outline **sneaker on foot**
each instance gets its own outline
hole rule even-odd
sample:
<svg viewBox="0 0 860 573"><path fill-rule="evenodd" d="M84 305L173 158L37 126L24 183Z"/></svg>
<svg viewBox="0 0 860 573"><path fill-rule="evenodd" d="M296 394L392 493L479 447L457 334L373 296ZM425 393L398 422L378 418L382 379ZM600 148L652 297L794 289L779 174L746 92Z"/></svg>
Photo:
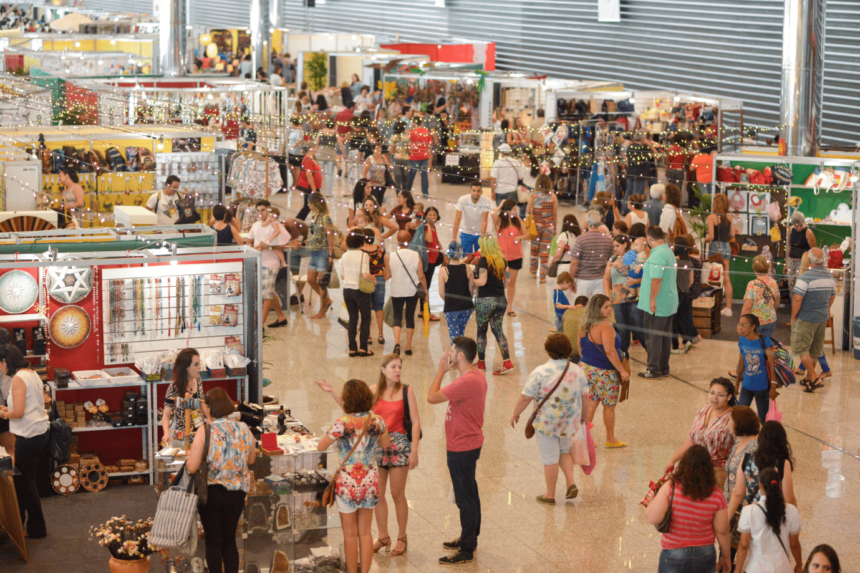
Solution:
<svg viewBox="0 0 860 573"><path fill-rule="evenodd" d="M692 343L689 341L685 343L684 348L684 352L685 354L689 352L692 347Z"/></svg>
<svg viewBox="0 0 860 573"><path fill-rule="evenodd" d="M674 355L678 355L680 353L679 349L672 349L671 348L670 353Z"/></svg>
<svg viewBox="0 0 860 573"><path fill-rule="evenodd" d="M486 369L485 361L481 360L479 360L477 364L477 369L485 373Z"/></svg>
<svg viewBox="0 0 860 573"><path fill-rule="evenodd" d="M726 307L721 312L721 314L722 316L731 317L733 316L732 310L730 308Z"/></svg>
<svg viewBox="0 0 860 573"><path fill-rule="evenodd" d="M645 370L647 371L640 372L637 377L648 379L660 379L661 375Z"/></svg>
<svg viewBox="0 0 860 573"><path fill-rule="evenodd" d="M504 375L514 370L514 366L510 360L506 360L503 364L501 369L494 371L492 375L499 376Z"/></svg>
<svg viewBox="0 0 860 573"><path fill-rule="evenodd" d="M443 557L439 559L439 563L445 565L456 565L463 564L471 562L474 558L472 554L468 554L462 551L458 551L456 554L449 556Z"/></svg>
<svg viewBox="0 0 860 573"><path fill-rule="evenodd" d="M442 543L444 549L451 550L459 551L459 546L460 538L453 539L455 540L444 542Z"/></svg>

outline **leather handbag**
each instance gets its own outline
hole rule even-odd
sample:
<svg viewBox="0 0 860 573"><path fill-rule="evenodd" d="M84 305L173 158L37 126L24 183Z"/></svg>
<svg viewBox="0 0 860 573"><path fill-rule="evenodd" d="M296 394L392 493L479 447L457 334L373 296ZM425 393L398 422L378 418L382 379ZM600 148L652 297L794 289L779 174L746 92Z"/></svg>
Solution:
<svg viewBox="0 0 860 573"><path fill-rule="evenodd" d="M532 212L528 212L524 224L524 233L528 238L528 240L535 240L538 236L538 232L537 228ZM531 211L533 211L534 207L534 196L532 193L531 204Z"/></svg>
<svg viewBox="0 0 860 573"><path fill-rule="evenodd" d="M340 472L343 468L346 462L351 456L357 447L363 440L372 421L371 418L372 414L368 416L361 434L346 456L343 459L337 469L334 473L330 482L323 494L321 502L324 507L332 507L335 502L335 485Z"/></svg>
<svg viewBox="0 0 860 573"><path fill-rule="evenodd" d="M408 441L411 443L413 440L412 428L413 426L409 407L408 394L409 385L403 385L404 420L405 433ZM423 436L423 430L419 430L419 441Z"/></svg>
<svg viewBox="0 0 860 573"><path fill-rule="evenodd" d="M535 409L530 416L525 427L525 435L527 439L531 439L535 435L534 422L537 414L547 401L558 388L564 379L571 363L568 361L562 374L555 385Z"/></svg>
<svg viewBox="0 0 860 573"><path fill-rule="evenodd" d="M619 403L626 401L629 397L629 378L626 382L622 380L619 372L619 382L620 386L619 397ZM622 369L629 375L631 371L628 360L626 357L621 356L621 361ZM590 338L590 332L587 336L590 342L592 342L595 346L607 359L611 363L604 349L593 340ZM613 366L612 370L618 371Z"/></svg>
<svg viewBox="0 0 860 573"><path fill-rule="evenodd" d="M675 488L673 480L669 480L672 486L672 490L670 495L669 504L666 513L664 517L661 521L656 527L657 531L661 533L668 533L670 528L672 515L672 507L674 496Z"/></svg>
<svg viewBox="0 0 860 573"><path fill-rule="evenodd" d="M406 268L398 252L394 252L403 267L406 273L413 285L416 289L416 295L419 300L425 300L427 296L427 291L423 284L417 283L412 277L410 272Z"/></svg>
<svg viewBox="0 0 860 573"><path fill-rule="evenodd" d="M362 293L371 294L375 291L376 287L376 283L365 278L364 277L360 270L361 266L360 265L359 272L359 289ZM362 264L363 262L363 257L366 256L365 253L362 253Z"/></svg>

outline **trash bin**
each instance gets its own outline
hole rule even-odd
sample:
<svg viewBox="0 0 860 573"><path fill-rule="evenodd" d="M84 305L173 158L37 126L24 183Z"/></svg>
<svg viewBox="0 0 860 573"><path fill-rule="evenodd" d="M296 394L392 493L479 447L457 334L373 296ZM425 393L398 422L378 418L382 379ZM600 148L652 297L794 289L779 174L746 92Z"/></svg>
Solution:
<svg viewBox="0 0 860 573"><path fill-rule="evenodd" d="M853 317L853 351L855 359L860 360L860 317Z"/></svg>

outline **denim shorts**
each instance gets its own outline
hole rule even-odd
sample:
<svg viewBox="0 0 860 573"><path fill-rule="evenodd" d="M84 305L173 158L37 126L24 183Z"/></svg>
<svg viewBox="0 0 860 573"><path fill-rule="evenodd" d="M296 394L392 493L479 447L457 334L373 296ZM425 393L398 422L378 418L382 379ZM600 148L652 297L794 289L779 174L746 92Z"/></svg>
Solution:
<svg viewBox="0 0 860 573"><path fill-rule="evenodd" d="M731 257L731 248L729 242L712 241L709 246L708 253L709 258L714 255L718 254L722 255L724 259Z"/></svg>
<svg viewBox="0 0 860 573"><path fill-rule="evenodd" d="M318 250L316 251L311 251L309 255L309 270L315 270L319 272L324 272L328 270L329 260L329 254L328 250Z"/></svg>
<svg viewBox="0 0 860 573"><path fill-rule="evenodd" d="M478 241L481 236L460 232L460 239L462 246L464 254L470 254L474 252L479 250Z"/></svg>
<svg viewBox="0 0 860 573"><path fill-rule="evenodd" d="M559 463L560 455L568 453L571 440L571 437L566 437L548 436L540 432L535 432L535 437L541 463L546 466Z"/></svg>
<svg viewBox="0 0 860 573"><path fill-rule="evenodd" d="M371 296L371 311L380 311L384 310L385 300L385 280L384 276L376 276L376 286L374 291Z"/></svg>
<svg viewBox="0 0 860 573"><path fill-rule="evenodd" d="M297 275L300 271L301 265L301 259L306 258L310 256L310 252L307 247L301 247L297 249L292 249L289 259L290 268L290 272Z"/></svg>

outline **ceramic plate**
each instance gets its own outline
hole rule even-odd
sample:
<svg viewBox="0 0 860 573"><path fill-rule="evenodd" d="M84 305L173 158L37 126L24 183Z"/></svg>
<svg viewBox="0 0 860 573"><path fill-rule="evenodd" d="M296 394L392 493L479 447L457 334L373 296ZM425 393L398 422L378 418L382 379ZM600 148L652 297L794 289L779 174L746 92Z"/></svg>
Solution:
<svg viewBox="0 0 860 573"><path fill-rule="evenodd" d="M63 304L76 303L86 298L93 288L93 269L89 267L77 267L59 266L57 267L49 267L47 271L48 293L54 300ZM65 261L70 259L64 257ZM77 257L70 257L77 260Z"/></svg>
<svg viewBox="0 0 860 573"><path fill-rule="evenodd" d="M52 341L61 348L70 349L80 346L87 339L91 329L91 324L90 319L85 310L78 306L74 305L69 305L63 307L52 315L49 326L49 331Z"/></svg>
<svg viewBox="0 0 860 573"><path fill-rule="evenodd" d="M24 271L18 270L12 270L0 276L0 309L11 314L19 314L24 312L31 308L36 302L38 298L38 285L34 277L30 274Z"/></svg>

